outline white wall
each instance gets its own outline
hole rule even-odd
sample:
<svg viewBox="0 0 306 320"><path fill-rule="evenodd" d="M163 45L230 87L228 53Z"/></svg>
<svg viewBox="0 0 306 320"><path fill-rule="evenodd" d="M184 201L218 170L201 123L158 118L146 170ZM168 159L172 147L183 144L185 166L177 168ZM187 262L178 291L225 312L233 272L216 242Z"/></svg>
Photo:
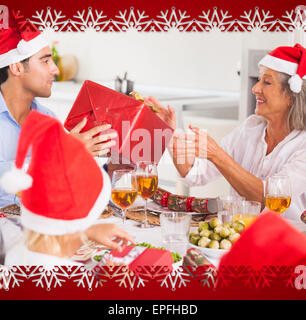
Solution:
<svg viewBox="0 0 306 320"><path fill-rule="evenodd" d="M223 32L215 31L198 33L194 32L189 33L176 31L156 33L151 32L147 33L134 31L120 32L103 32L99 33L89 29L84 32L55 32L48 28L45 33L50 43L54 40L59 40L58 49L61 54L74 54L79 62L78 80L82 81L86 79L107 81L114 79L118 75L122 77L125 71L128 71L129 78L140 83L164 85L178 87L211 89L215 90L240 91L240 79L237 75L237 69L243 55L249 48L256 49L272 49L277 46L291 44L294 40L293 34L282 32L264 32L260 31L246 32Z"/></svg>
<svg viewBox="0 0 306 320"><path fill-rule="evenodd" d="M280 45L288 45L293 43L297 37L292 33L280 32L264 32L260 31L244 32L222 32L216 31L206 32L181 32L177 31L154 33L137 32L132 30L125 32L96 32L90 29L83 32L55 32L50 29L46 29L45 33L50 43L54 40L59 40L58 49L61 54L74 54L79 62L78 80L82 81L86 79L107 81L114 79L118 75L123 76L124 72L128 70L129 78L139 83L164 85L178 87L211 89L215 90L240 91L240 79L237 75L237 66L241 61L242 56L249 48L256 49L272 49Z"/></svg>
<svg viewBox="0 0 306 320"><path fill-rule="evenodd" d="M248 48L271 49L280 45L287 45L293 41L293 35L283 32L231 32L221 32L217 31L197 33L193 32L188 33L175 31L156 33L151 32L147 33L134 31L120 32L103 32L99 33L89 29L84 32L58 32L48 29L44 32L50 41L59 40L58 49L61 54L74 54L77 58L80 66L77 79L82 81L86 79L107 81L113 79L118 75L123 76L124 72L128 70L129 78L140 83L164 85L178 87L211 89L215 90L240 91L240 80L237 74L237 66L241 60L241 55L245 53Z"/></svg>

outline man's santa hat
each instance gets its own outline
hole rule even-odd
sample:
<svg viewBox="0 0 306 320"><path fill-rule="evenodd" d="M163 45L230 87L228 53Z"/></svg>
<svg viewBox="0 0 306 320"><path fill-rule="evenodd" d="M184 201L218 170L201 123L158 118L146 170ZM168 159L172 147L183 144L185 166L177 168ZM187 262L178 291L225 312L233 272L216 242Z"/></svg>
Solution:
<svg viewBox="0 0 306 320"><path fill-rule="evenodd" d="M0 32L0 68L8 66L11 64L19 62L24 60L30 57L48 45L48 43L44 37L40 32L30 21L26 20L18 13L16 14L10 11L9 18L9 24L7 29L2 29Z"/></svg>
<svg viewBox="0 0 306 320"><path fill-rule="evenodd" d="M86 230L100 216L109 201L111 190L110 180L108 174L98 166L94 159L79 140L65 132L60 121L32 110L27 117L21 129L14 168L4 174L0 181L1 185L6 192L16 193L21 191L21 222L25 227L37 232L50 235L61 235ZM31 159L27 173L23 171L22 167L31 146Z"/></svg>
<svg viewBox="0 0 306 320"><path fill-rule="evenodd" d="M265 66L273 70L285 73L292 76L289 80L289 85L292 92L298 93L300 92L303 84L303 79L306 79L306 49L299 44L297 44L293 47L285 46L279 47L275 49L265 56L260 60L259 65Z"/></svg>

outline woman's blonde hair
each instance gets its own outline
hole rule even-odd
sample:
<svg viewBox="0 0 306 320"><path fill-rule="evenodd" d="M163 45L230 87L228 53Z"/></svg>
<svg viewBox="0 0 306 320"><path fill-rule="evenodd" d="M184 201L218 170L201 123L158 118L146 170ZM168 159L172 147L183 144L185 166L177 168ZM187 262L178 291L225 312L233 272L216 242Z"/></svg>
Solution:
<svg viewBox="0 0 306 320"><path fill-rule="evenodd" d="M63 256L63 249L65 244L65 240L64 236L56 236L43 234L27 229L25 229L25 235L26 237L25 244L28 249L33 251L42 252L47 254L51 254L59 256Z"/></svg>
<svg viewBox="0 0 306 320"><path fill-rule="evenodd" d="M289 96L292 102L288 116L287 125L290 131L295 130L306 130L306 80L303 80L302 88L299 93L294 93L290 88L288 81L291 76L287 74L279 72L279 78L282 86L284 90Z"/></svg>

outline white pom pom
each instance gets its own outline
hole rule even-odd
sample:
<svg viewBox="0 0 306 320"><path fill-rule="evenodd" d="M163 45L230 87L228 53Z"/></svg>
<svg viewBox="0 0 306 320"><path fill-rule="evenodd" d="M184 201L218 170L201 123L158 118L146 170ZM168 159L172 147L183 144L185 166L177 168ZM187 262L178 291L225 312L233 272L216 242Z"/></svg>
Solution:
<svg viewBox="0 0 306 320"><path fill-rule="evenodd" d="M298 93L300 92L302 87L303 81L299 75L297 74L294 75L290 78L288 82L289 82L290 88L293 92Z"/></svg>
<svg viewBox="0 0 306 320"><path fill-rule="evenodd" d="M21 169L17 169L15 166L8 171L4 173L0 180L1 187L7 192L10 193L15 194L23 190L25 190L31 187L33 178Z"/></svg>

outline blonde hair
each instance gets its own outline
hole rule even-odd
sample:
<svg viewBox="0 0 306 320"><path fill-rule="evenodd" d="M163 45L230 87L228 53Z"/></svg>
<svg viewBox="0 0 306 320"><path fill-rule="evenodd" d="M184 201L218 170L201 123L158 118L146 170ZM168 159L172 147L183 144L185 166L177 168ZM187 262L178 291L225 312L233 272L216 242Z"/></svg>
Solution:
<svg viewBox="0 0 306 320"><path fill-rule="evenodd" d="M65 243L66 241L65 236L58 236L42 234L31 230L29 229L25 229L25 237L26 235L25 244L26 246L29 250L59 256L63 256L64 254L64 250Z"/></svg>

